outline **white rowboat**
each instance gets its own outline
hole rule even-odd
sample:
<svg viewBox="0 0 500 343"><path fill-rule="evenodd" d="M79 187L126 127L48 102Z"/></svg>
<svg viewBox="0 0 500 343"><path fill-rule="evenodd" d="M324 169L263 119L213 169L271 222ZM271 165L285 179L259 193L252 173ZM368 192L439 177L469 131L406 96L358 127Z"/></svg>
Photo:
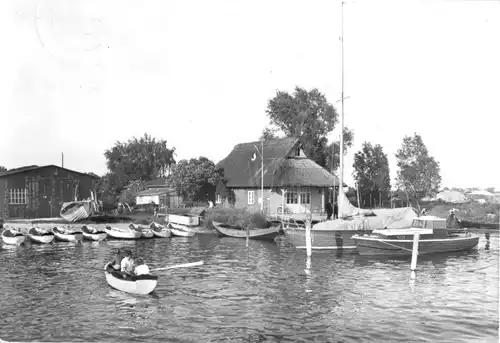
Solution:
<svg viewBox="0 0 500 343"><path fill-rule="evenodd" d="M24 235L18 231L14 229L5 229L2 233L2 239L4 243L9 244L15 245L19 245L23 243L25 239Z"/></svg>
<svg viewBox="0 0 500 343"><path fill-rule="evenodd" d="M54 239L54 235L53 233L49 231L36 228L31 228L28 232L27 237L33 242L42 244L46 244L51 243Z"/></svg>
<svg viewBox="0 0 500 343"><path fill-rule="evenodd" d="M158 277L150 274L137 276L133 275L128 275L123 273L119 271L114 270L110 265L112 263L107 263L104 268L106 280L109 286L118 290L128 293L141 295L145 295L153 292L157 284Z"/></svg>
<svg viewBox="0 0 500 343"><path fill-rule="evenodd" d="M152 231L155 237L162 238L167 238L171 236L171 230L166 227L160 224L153 222L152 222L149 227Z"/></svg>
<svg viewBox="0 0 500 343"><path fill-rule="evenodd" d="M107 235L106 232L100 230L94 227L84 225L83 227L82 225L82 234L84 239L92 241L100 241L106 239Z"/></svg>
<svg viewBox="0 0 500 343"><path fill-rule="evenodd" d="M78 232L67 230L63 228L57 227L52 228L52 232L54 235L56 240L64 242L77 242L82 240L84 235L80 232Z"/></svg>
<svg viewBox="0 0 500 343"><path fill-rule="evenodd" d="M141 237L142 233L141 231L133 230L129 228L125 228L111 227L109 226L104 229L107 235L112 238L121 239L138 239Z"/></svg>

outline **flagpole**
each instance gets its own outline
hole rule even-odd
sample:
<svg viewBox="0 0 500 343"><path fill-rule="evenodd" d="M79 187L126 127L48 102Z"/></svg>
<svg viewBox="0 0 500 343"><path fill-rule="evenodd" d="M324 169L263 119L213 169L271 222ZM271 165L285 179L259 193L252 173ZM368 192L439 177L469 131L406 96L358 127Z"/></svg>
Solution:
<svg viewBox="0 0 500 343"><path fill-rule="evenodd" d="M261 211L263 212L264 194L264 187L263 183L264 173L263 152L263 140L261 140Z"/></svg>
<svg viewBox="0 0 500 343"><path fill-rule="evenodd" d="M343 199L341 190L343 191L344 154L343 152L344 142L344 138L343 134L344 126L344 25L343 14L344 0L341 3L341 23L342 27L341 34L341 45L342 61L341 88L342 86L341 95L341 115L340 122L341 126L340 137L340 165L339 180L338 205L338 218L342 218Z"/></svg>

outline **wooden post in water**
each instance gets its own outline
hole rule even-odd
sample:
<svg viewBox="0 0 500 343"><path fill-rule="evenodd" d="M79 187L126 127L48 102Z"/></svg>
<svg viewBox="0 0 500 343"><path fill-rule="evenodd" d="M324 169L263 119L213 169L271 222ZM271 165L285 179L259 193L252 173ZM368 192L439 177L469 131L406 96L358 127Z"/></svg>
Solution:
<svg viewBox="0 0 500 343"><path fill-rule="evenodd" d="M248 248L249 244L249 229L247 224L246 229L246 248Z"/></svg>
<svg viewBox="0 0 500 343"><path fill-rule="evenodd" d="M413 246L412 250L411 269L411 278L413 278L414 279L416 275L415 271L418 257L418 253L419 239L420 233L416 232L418 233L414 233Z"/></svg>
<svg viewBox="0 0 500 343"><path fill-rule="evenodd" d="M306 254L309 259L312 253L311 231L311 224L312 224L310 219L309 219L307 220L306 221L305 237L306 241Z"/></svg>

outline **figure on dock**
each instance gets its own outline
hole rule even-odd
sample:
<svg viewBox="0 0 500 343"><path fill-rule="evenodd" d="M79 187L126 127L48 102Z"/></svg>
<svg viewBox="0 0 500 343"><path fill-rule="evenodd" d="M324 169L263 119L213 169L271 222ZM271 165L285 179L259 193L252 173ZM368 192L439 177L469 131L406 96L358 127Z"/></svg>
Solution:
<svg viewBox="0 0 500 343"><path fill-rule="evenodd" d="M334 203L333 212L333 217L334 219L338 219L338 207L337 202Z"/></svg>
<svg viewBox="0 0 500 343"><path fill-rule="evenodd" d="M327 216L326 220L331 220L331 219L333 212L332 204L329 201L326 205L325 209L327 214Z"/></svg>
<svg viewBox="0 0 500 343"><path fill-rule="evenodd" d="M457 219L455 215L456 211L455 209L451 209L449 212L449 216L447 217L446 224L446 228L449 229L455 229L460 228L459 220Z"/></svg>

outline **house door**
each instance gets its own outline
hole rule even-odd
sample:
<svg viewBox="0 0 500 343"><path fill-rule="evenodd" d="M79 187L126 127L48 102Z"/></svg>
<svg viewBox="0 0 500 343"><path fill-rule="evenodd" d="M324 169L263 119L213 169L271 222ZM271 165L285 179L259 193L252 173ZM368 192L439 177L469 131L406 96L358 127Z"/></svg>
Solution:
<svg viewBox="0 0 500 343"><path fill-rule="evenodd" d="M310 212L311 200L311 194L309 188L291 188L287 190L286 197L286 204L287 210L294 214L306 213Z"/></svg>

